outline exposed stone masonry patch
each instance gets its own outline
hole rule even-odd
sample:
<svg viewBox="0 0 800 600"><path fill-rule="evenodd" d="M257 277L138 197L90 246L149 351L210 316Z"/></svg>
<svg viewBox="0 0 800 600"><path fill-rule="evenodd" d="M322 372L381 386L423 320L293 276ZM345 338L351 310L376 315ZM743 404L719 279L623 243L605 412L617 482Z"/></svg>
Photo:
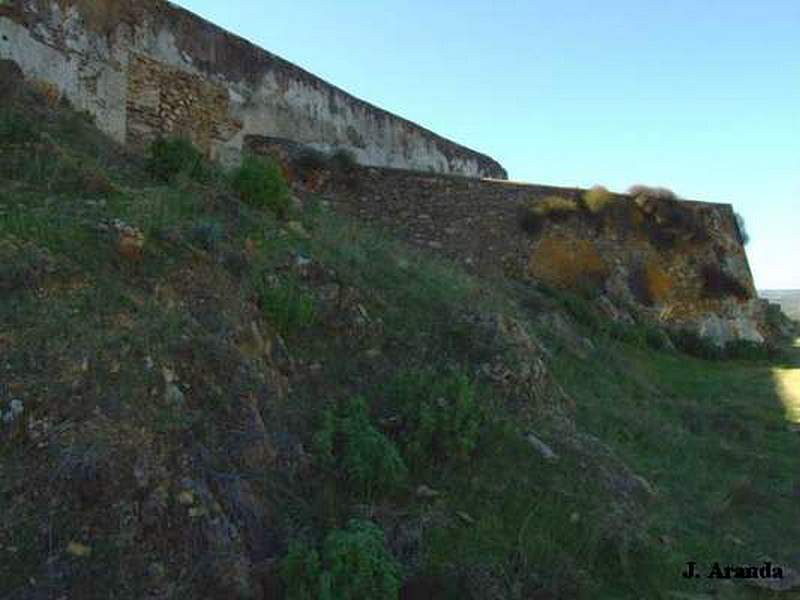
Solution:
<svg viewBox="0 0 800 600"><path fill-rule="evenodd" d="M209 156L214 143L222 143L228 140L241 128L241 124L229 117L227 92L222 86L216 85L198 76L175 69L141 55L132 55L129 63L128 74L127 134L129 144L142 148L159 135L181 134L189 136L195 144Z"/></svg>

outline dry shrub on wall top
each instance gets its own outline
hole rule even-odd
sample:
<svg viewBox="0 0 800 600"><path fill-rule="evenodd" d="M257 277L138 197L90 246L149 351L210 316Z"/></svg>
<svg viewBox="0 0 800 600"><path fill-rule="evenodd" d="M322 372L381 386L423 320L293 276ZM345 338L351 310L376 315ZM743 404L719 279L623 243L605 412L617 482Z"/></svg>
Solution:
<svg viewBox="0 0 800 600"><path fill-rule="evenodd" d="M676 194L670 190L665 188L637 185L631 187L628 192L633 197L641 215L640 223L638 228L654 246L662 250L670 250L680 243L701 243L709 241L709 234L704 223L702 215L687 202L682 202Z"/></svg>
<svg viewBox="0 0 800 600"><path fill-rule="evenodd" d="M600 185L597 185L586 191L583 197L584 202L588 210L593 214L598 214L607 208L614 200L613 194L606 188Z"/></svg>
<svg viewBox="0 0 800 600"><path fill-rule="evenodd" d="M529 200L520 210L518 216L518 226L525 232L532 236L538 234L547 220L557 222L580 213L579 203L572 199L553 195L540 200L536 199Z"/></svg>
<svg viewBox="0 0 800 600"><path fill-rule="evenodd" d="M656 200L678 200L678 196L670 189L662 187L653 187L640 184L632 185L628 190L628 194L635 198L640 197L644 197Z"/></svg>
<svg viewBox="0 0 800 600"><path fill-rule="evenodd" d="M579 208L578 203L573 199L553 195L540 200L531 202L530 209L533 213L542 216L546 216L552 219L562 217L567 217L577 212Z"/></svg>

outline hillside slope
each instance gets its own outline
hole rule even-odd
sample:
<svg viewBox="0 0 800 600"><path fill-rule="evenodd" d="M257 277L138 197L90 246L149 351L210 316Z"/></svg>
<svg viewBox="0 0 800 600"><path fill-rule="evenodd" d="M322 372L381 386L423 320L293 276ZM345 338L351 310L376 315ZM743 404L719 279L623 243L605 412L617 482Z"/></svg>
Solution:
<svg viewBox="0 0 800 600"><path fill-rule="evenodd" d="M530 284L476 278L329 210L323 197L290 203L283 218L252 202L242 178L200 163L144 163L110 143L82 116L25 87L4 85L0 109L0 474L0 597L13 599L64 598L768 598L762 586L796 586L800 446L796 354L714 362L676 352L662 332L607 322L583 298ZM686 562L760 565L764 556L784 569L784 580L683 579Z"/></svg>

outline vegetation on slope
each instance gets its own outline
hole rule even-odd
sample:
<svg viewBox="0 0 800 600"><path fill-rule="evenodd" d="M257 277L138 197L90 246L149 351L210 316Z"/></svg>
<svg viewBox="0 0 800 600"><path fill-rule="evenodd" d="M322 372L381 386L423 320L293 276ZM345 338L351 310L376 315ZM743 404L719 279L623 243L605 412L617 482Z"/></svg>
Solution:
<svg viewBox="0 0 800 600"><path fill-rule="evenodd" d="M759 590L737 582L682 579L685 562L755 563L766 553L776 563L791 566L798 537L796 459L800 447L772 378L775 358L720 363L677 354L657 331L602 322L584 298L529 286L477 279L330 212L320 197L288 202L278 170L249 163L231 175L203 162L182 142L173 145L180 156L147 165L110 144L81 116L65 108L49 108L23 89L1 109L0 241L0 596L10 598L272 597L303 598L645 598L712 591L726 598L756 597ZM171 153L169 142L153 152Z"/></svg>

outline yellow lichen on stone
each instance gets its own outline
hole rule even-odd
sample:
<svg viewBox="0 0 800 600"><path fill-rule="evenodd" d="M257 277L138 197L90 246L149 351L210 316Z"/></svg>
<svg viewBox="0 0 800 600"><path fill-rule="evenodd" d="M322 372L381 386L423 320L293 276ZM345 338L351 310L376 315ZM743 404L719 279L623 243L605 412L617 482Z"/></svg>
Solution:
<svg viewBox="0 0 800 600"><path fill-rule="evenodd" d="M593 242L585 239L571 239L563 237L552 237L543 239L534 250L528 262L528 274L536 279L540 279L552 285L569 288L585 285L596 285L602 283L608 275L608 267Z"/></svg>
<svg viewBox="0 0 800 600"><path fill-rule="evenodd" d="M673 283L668 272L664 269L654 260L650 260L646 265L646 275L648 290L652 299L655 304L663 304L668 300L673 287Z"/></svg>

